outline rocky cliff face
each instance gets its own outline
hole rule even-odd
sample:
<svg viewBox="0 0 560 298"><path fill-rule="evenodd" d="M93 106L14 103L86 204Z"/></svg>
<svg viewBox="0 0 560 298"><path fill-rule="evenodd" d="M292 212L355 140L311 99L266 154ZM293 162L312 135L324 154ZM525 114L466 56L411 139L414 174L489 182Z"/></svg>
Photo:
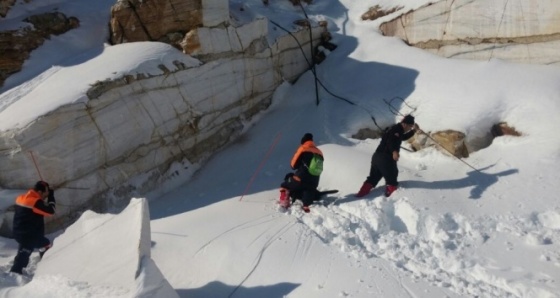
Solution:
<svg viewBox="0 0 560 298"><path fill-rule="evenodd" d="M111 13L111 42L115 44L138 41L159 41L171 44L180 48L180 43L186 33L198 27L214 27L221 24L225 24L229 22L229 14L228 1L214 0L180 0L158 1L133 0L129 1L118 1L113 7Z"/></svg>
<svg viewBox="0 0 560 298"><path fill-rule="evenodd" d="M552 0L496 0L492 1L478 0L444 0L408 13L387 23L382 24L381 29L385 35L400 37L410 45L421 48L445 57L485 60L495 58L522 63L560 65L560 2Z"/></svg>
<svg viewBox="0 0 560 298"><path fill-rule="evenodd" d="M59 12L45 13L34 15L23 20L31 26L12 30L0 32L0 51L3 55L0 55L0 86L2 86L5 80L12 74L20 71L24 63L29 57L32 51L42 45L44 41L52 35L59 35L64 33L79 26L79 21L74 17L68 17L64 14Z"/></svg>
<svg viewBox="0 0 560 298"><path fill-rule="evenodd" d="M285 80L292 81L309 68L306 59L311 61L310 50L302 51L309 57L304 57L293 37L285 33L272 42L268 40L268 20L258 19L234 24L222 10L205 12L205 3L215 8L227 6L227 0L219 1L202 1L202 23L217 26L192 28L181 40L181 48L200 60L199 65L195 66L177 62L173 69L161 65L162 75L128 75L118 79L101 81L94 84L87 93L87 99L63 106L25 125L0 132L0 185L4 188L26 188L30 181L38 180L33 160L38 161L41 173L51 173L48 180L57 190L58 208L56 222L49 222L50 228L60 228L81 210L90 209L103 212L109 207L124 206L132 196L145 194L176 175L177 166L189 173L194 172L211 154L237 138L247 122L256 114L268 108L274 91ZM309 27L302 27L292 33L307 50L310 46ZM11 216L6 212L0 234L8 236ZM325 27L312 27L314 44L318 44ZM130 40L129 30L124 26L120 32ZM138 1L150 4L154 1Z"/></svg>
<svg viewBox="0 0 560 298"><path fill-rule="evenodd" d="M13 5L15 2L15 0L0 0L0 17L5 17L9 10Z"/></svg>

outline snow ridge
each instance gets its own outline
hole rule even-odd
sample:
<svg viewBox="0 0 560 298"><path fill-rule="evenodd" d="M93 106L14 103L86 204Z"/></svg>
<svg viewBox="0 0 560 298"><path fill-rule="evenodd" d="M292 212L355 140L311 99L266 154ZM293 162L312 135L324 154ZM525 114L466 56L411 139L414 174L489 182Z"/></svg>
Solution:
<svg viewBox="0 0 560 298"><path fill-rule="evenodd" d="M541 213L534 213L521 217L511 215L504 218L470 218L457 213L446 213L438 216L424 215L405 195L387 198L380 196L375 198L343 203L342 199L325 207L318 205L313 207L312 216L301 216L301 221L327 244L334 245L344 252L356 258L380 258L390 261L398 270L406 273L414 280L426 280L439 287L447 288L459 294L472 296L487 295L498 297L555 297L555 293L545 288L547 283L553 282L553 278L545 274L533 277L534 285L511 282L500 275L493 274L494 269L498 268L496 261L484 258L478 253L487 245L491 246L497 243L485 244L492 239L512 238L520 240L520 244L510 240L504 243L506 250L512 250L518 245L525 247L550 244L560 240L560 232L557 226L560 215L558 210ZM542 262L553 262L556 266L560 266L560 254L551 250L545 252L541 257ZM511 268L513 274L516 268Z"/></svg>

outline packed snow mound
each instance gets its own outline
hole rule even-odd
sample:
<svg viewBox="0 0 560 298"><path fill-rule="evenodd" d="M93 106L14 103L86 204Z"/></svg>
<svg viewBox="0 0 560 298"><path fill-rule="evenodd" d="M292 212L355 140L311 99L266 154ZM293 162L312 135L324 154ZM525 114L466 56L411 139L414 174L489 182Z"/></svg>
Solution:
<svg viewBox="0 0 560 298"><path fill-rule="evenodd" d="M380 195L373 200L358 200L351 202L330 205L325 208L317 206L312 216L301 216L302 221L327 244L338 246L340 250L360 259L378 258L392 261L398 269L408 273L416 280L426 279L441 287L447 288L462 295L475 296L487 294L498 297L557 297L554 291L553 281L558 260L556 253L545 247L557 241L558 231L552 228L546 228L547 220L558 216L558 212L546 212L533 215L535 219L521 217L517 218L513 217L501 222L495 218L489 217L476 219L457 213L445 213L438 216L425 216L413 201L402 194L414 196L407 190L400 189L400 194L392 198L386 198ZM519 276L518 269L528 266L526 262L538 262L542 264L542 271L535 276L533 282L513 279L510 277ZM482 252L490 247L502 246L504 242L507 247L505 259L489 259ZM531 259L528 252L536 249L543 250L540 259ZM519 267L508 267L511 257L516 260ZM497 266L506 269L496 270Z"/></svg>
<svg viewBox="0 0 560 298"><path fill-rule="evenodd" d="M134 198L120 214L100 214L90 211L85 212L79 220L54 240L53 246L44 256L37 266L33 280L23 287L11 289L12 293L16 292L24 297L26 293L31 293L39 286L46 283L51 284L45 289L57 289L51 283L59 283L61 288L71 288L82 289L95 288L95 293L99 295L99 288L111 296L122 297L179 297L175 291L162 274L150 256L151 246L151 237L149 209L146 199L138 199Z"/></svg>

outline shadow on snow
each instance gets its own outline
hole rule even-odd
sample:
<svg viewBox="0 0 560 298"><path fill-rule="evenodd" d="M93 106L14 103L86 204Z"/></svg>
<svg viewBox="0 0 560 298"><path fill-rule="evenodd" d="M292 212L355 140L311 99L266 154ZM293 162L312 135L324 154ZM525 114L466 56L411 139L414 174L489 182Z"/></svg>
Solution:
<svg viewBox="0 0 560 298"><path fill-rule="evenodd" d="M298 284L290 283L281 283L273 285L252 287L246 287L227 285L220 282L211 282L199 288L185 289L176 289L177 292L181 298L193 298L200 297L200 298L213 297L283 297L292 292L295 288L299 286Z"/></svg>

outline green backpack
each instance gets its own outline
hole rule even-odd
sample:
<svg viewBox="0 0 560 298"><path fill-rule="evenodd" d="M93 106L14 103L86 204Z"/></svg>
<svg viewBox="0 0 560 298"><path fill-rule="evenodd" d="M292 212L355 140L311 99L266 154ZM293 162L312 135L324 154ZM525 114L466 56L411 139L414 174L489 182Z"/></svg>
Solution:
<svg viewBox="0 0 560 298"><path fill-rule="evenodd" d="M311 175L316 176L320 176L323 170L323 157L318 154L314 154L312 158L308 167L308 170Z"/></svg>

